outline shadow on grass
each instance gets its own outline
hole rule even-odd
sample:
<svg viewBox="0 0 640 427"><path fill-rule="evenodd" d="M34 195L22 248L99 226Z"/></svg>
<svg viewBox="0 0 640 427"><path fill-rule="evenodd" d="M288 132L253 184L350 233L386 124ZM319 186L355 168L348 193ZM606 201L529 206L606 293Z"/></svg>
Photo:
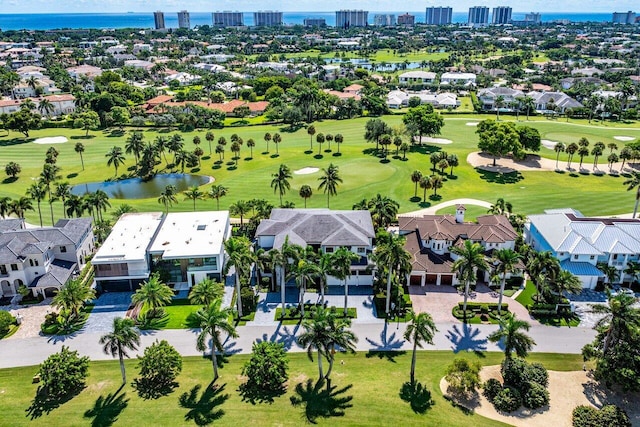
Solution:
<svg viewBox="0 0 640 427"><path fill-rule="evenodd" d="M501 173L486 171L479 168L475 168L478 173L480 174L480 178L486 181L491 183L506 184L515 184L524 179L523 175L518 171L507 173Z"/></svg>
<svg viewBox="0 0 640 427"><path fill-rule="evenodd" d="M132 383L132 387L136 390L139 397L146 400L153 399L157 399L163 396L166 396L172 393L174 389L180 385L174 381L154 381L148 378L136 378Z"/></svg>
<svg viewBox="0 0 640 427"><path fill-rule="evenodd" d="M430 194L429 199L433 201L438 201L442 199L442 196L438 194L434 194L436 195L431 195Z"/></svg>
<svg viewBox="0 0 640 427"><path fill-rule="evenodd" d="M84 418L94 418L91 422L92 427L108 427L113 425L117 420L120 414L128 405L129 399L125 399L126 393L121 393L123 385L114 393L110 393L106 396L101 396L96 400L92 409L88 410L84 413Z"/></svg>
<svg viewBox="0 0 640 427"><path fill-rule="evenodd" d="M269 157L274 158L278 158L279 156L279 154L273 154Z"/></svg>
<svg viewBox="0 0 640 427"><path fill-rule="evenodd" d="M28 417L32 420L39 418L43 415L48 414L60 406L69 401L79 394L84 389L84 385L63 396L48 396L43 387L39 387L33 400L26 412Z"/></svg>
<svg viewBox="0 0 640 427"><path fill-rule="evenodd" d="M235 165L231 166L228 166L227 169L228 171L232 171L237 169L237 166Z"/></svg>
<svg viewBox="0 0 640 427"><path fill-rule="evenodd" d="M420 207L423 208L427 208L431 206L431 203L426 201L421 201L419 204Z"/></svg>
<svg viewBox="0 0 640 427"><path fill-rule="evenodd" d="M391 162L391 160L387 159L381 159L379 162L382 164L386 164Z"/></svg>
<svg viewBox="0 0 640 427"><path fill-rule="evenodd" d="M73 140L82 140L93 139L97 136L89 134L91 135L78 135L70 136L70 139Z"/></svg>
<svg viewBox="0 0 640 427"><path fill-rule="evenodd" d="M71 173L67 175L67 178L70 179L74 178L78 176L78 173Z"/></svg>
<svg viewBox="0 0 640 427"><path fill-rule="evenodd" d="M311 154L315 152L312 150L307 150L303 152L305 153L303 154Z"/></svg>
<svg viewBox="0 0 640 427"><path fill-rule="evenodd" d="M282 386L275 390L271 390L257 386L258 385L251 384L247 381L238 388L239 393L242 398L242 400L250 403L254 405L258 403L268 403L270 404L274 402L275 398L279 397L286 393L286 387Z"/></svg>
<svg viewBox="0 0 640 427"><path fill-rule="evenodd" d="M22 144L34 141L36 139L34 138L14 138L6 140L1 140L0 142L0 146L9 146Z"/></svg>
<svg viewBox="0 0 640 427"><path fill-rule="evenodd" d="M16 176L14 177L7 177L1 182L4 184L11 184L15 182L20 178Z"/></svg>
<svg viewBox="0 0 640 427"><path fill-rule="evenodd" d="M183 393L178 400L181 407L189 410L183 418L187 421L192 421L197 425L201 426L210 424L215 421L220 419L224 415L225 411L219 408L230 396L224 392L226 385L217 386L212 381L200 395L201 385L196 385L188 392Z"/></svg>
<svg viewBox="0 0 640 427"><path fill-rule="evenodd" d="M410 198L409 201L415 203L419 202L423 199L422 198L418 196L414 196Z"/></svg>
<svg viewBox="0 0 640 427"><path fill-rule="evenodd" d="M423 414L435 404L432 398L431 393L428 389L419 382L405 382L400 389L399 395L402 400L410 404L411 409L418 414Z"/></svg>
<svg viewBox="0 0 640 427"><path fill-rule="evenodd" d="M125 131L123 130L113 130L113 131L106 133L106 137L110 138L115 137L121 137L125 135Z"/></svg>
<svg viewBox="0 0 640 427"><path fill-rule="evenodd" d="M323 159L324 156L321 154L317 154L313 156L315 159Z"/></svg>
<svg viewBox="0 0 640 427"><path fill-rule="evenodd" d="M337 157L343 156L342 155L342 153L341 153L335 152L337 153L333 153L332 156Z"/></svg>
<svg viewBox="0 0 640 427"><path fill-rule="evenodd" d="M312 424L316 424L318 418L340 417L345 415L345 410L353 406L351 403L353 396L344 395L352 386L351 384L340 389L327 383L323 380L319 380L314 386L313 380L309 379L306 384L300 383L295 386L295 395L290 397L291 403L294 407L304 407L304 412L303 417Z"/></svg>

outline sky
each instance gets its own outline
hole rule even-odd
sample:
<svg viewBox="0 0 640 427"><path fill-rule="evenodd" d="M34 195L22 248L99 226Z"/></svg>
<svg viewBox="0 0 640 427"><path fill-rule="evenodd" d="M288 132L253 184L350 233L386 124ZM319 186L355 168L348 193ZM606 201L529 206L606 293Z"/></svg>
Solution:
<svg viewBox="0 0 640 427"><path fill-rule="evenodd" d="M294 2L283 0L120 0L0 0L0 13L6 14L15 13L103 13L148 12L159 10L170 12L184 9L194 12L210 12L218 10L237 10L249 12L259 10L277 10L287 12L303 11L310 12L333 11L341 9L362 9L370 11L387 11L391 12L420 11L429 6L452 6L454 12L466 12L470 6L480 5L493 6L511 6L515 12L530 12L608 13L616 11L620 12L630 10L640 13L640 2L633 0L530 0L526 2L503 0L429 0L423 1L409 0L402 2L401 9L396 0L298 0Z"/></svg>

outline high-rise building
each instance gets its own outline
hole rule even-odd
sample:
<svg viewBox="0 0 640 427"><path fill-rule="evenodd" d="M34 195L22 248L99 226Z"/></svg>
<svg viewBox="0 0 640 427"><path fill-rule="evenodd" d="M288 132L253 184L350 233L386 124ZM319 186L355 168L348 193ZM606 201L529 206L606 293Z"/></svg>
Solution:
<svg viewBox="0 0 640 427"><path fill-rule="evenodd" d="M326 26L326 20L323 18L305 18L303 22L305 27L322 27Z"/></svg>
<svg viewBox="0 0 640 427"><path fill-rule="evenodd" d="M212 17L213 25L225 27L242 26L244 25L244 17L242 12L234 11L236 12L229 11L213 12Z"/></svg>
<svg viewBox="0 0 640 427"><path fill-rule="evenodd" d="M468 20L468 24L473 25L487 25L489 18L489 8L485 6L475 6L470 8L469 9Z"/></svg>
<svg viewBox="0 0 640 427"><path fill-rule="evenodd" d="M497 25L502 25L511 23L512 17L512 8L508 6L500 6L493 8L492 19L492 24Z"/></svg>
<svg viewBox="0 0 640 427"><path fill-rule="evenodd" d="M525 14L525 18L524 21L528 23L535 24L540 24L541 22L541 15L540 13L530 12L532 13Z"/></svg>
<svg viewBox="0 0 640 427"><path fill-rule="evenodd" d="M377 14L375 15L374 16L374 25L379 26L391 26L395 25L396 22L395 15L391 14Z"/></svg>
<svg viewBox="0 0 640 427"><path fill-rule="evenodd" d="M181 28L190 28L190 16L188 11L184 10L178 12L178 27Z"/></svg>
<svg viewBox="0 0 640 427"><path fill-rule="evenodd" d="M283 24L283 13L278 11L259 11L254 13L254 26L279 26Z"/></svg>
<svg viewBox="0 0 640 427"><path fill-rule="evenodd" d="M629 12L624 12L622 13L618 12L614 12L612 16L612 21L613 23L624 24L634 24L636 21L636 13L635 13L631 11L627 11Z"/></svg>
<svg viewBox="0 0 640 427"><path fill-rule="evenodd" d="M415 16L407 13L406 13L402 15L399 15L397 21L398 25L402 25L411 26L415 25Z"/></svg>
<svg viewBox="0 0 640 427"><path fill-rule="evenodd" d="M154 14L155 29L165 29L165 25L164 14L162 11L155 11Z"/></svg>
<svg viewBox="0 0 640 427"><path fill-rule="evenodd" d="M426 7L426 14L425 23L428 25L446 25L451 24L452 20L452 7Z"/></svg>
<svg viewBox="0 0 640 427"><path fill-rule="evenodd" d="M336 12L336 27L340 28L359 27L364 27L368 25L368 11L360 10L341 10Z"/></svg>

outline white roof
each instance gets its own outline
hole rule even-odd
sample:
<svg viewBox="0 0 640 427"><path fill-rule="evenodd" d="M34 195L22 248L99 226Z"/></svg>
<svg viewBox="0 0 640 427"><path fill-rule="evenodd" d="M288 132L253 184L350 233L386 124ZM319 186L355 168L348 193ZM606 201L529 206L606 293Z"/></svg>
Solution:
<svg viewBox="0 0 640 427"><path fill-rule="evenodd" d="M399 75L399 78L412 78L431 79L435 79L436 77L436 73L432 72L418 71L410 71Z"/></svg>
<svg viewBox="0 0 640 427"><path fill-rule="evenodd" d="M150 213L130 213L122 215L113 227L111 232L92 260L92 264L106 264L115 262L138 261L144 261L146 258L146 250L161 222L162 213L158 212Z"/></svg>
<svg viewBox="0 0 640 427"><path fill-rule="evenodd" d="M161 254L163 259L176 259L196 257L212 257L223 253L223 243L230 228L228 211L209 211L203 212L169 213L165 218L150 249L151 254Z"/></svg>
<svg viewBox="0 0 640 427"><path fill-rule="evenodd" d="M441 75L441 79L449 79L470 80L475 80L476 78L476 74L472 73L462 73L446 72Z"/></svg>

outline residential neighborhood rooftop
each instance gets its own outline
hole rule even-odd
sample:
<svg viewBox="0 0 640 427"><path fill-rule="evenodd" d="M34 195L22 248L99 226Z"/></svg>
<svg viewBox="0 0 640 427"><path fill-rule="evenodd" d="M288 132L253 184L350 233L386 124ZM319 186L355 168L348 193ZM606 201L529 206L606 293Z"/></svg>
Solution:
<svg viewBox="0 0 640 427"><path fill-rule="evenodd" d="M92 264L109 263L115 261L128 261L145 260L147 248L151 242L161 222L162 216L162 212L151 212L147 213L129 213L122 215L113 227L110 234L93 258Z"/></svg>

